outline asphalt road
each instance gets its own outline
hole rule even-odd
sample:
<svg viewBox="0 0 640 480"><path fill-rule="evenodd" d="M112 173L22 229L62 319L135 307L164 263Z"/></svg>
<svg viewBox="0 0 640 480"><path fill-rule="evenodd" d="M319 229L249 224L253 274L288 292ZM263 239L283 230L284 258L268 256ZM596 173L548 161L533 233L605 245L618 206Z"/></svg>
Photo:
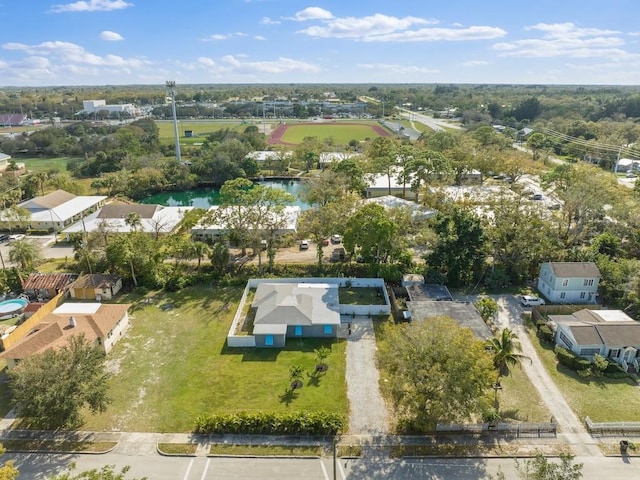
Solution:
<svg viewBox="0 0 640 480"><path fill-rule="evenodd" d="M266 479L289 480L333 480L332 458L292 459L180 457L108 455L47 455L26 454L13 456L21 473L18 480L44 480L49 476L62 471L71 460L77 464L77 471L101 467L108 464L118 467L130 466L129 478L139 478L146 475L150 480L203 480L226 479L251 480ZM517 478L513 459L506 458L488 459L483 458L467 459L438 459L434 458L395 460L375 456L360 460L340 460L337 464L337 480L445 479L470 480L484 479L500 470L509 478ZM575 460L584 463L583 480L640 478L640 458L600 457L580 457Z"/></svg>

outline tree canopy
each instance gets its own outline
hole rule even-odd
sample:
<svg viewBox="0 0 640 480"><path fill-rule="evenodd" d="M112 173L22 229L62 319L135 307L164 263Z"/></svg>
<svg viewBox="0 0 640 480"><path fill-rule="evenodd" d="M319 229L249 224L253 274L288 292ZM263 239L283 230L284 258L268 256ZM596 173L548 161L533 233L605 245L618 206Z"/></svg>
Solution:
<svg viewBox="0 0 640 480"><path fill-rule="evenodd" d="M424 322L399 325L387 325L385 329L385 340L380 347L383 370L389 374L384 383L389 389L402 429L414 432L431 432L438 422L456 422L467 421L475 414L480 414L488 404L487 392L491 385L493 368L491 356L485 351L484 342L475 338L471 330L461 327L452 319L445 317L436 317Z"/></svg>
<svg viewBox="0 0 640 480"><path fill-rule="evenodd" d="M68 344L59 349L49 349L43 353L24 358L9 374L9 384L12 394L12 402L19 416L25 418L34 425L43 429L76 428L82 423L81 410L87 406L92 413L105 411L110 400L107 393L107 383L108 375L105 369L103 352L86 341L83 334L70 337Z"/></svg>

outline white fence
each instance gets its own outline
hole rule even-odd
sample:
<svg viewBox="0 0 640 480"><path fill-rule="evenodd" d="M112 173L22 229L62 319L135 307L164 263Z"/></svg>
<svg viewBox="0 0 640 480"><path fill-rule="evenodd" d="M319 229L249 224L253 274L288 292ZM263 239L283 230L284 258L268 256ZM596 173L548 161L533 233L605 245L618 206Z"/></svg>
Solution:
<svg viewBox="0 0 640 480"><path fill-rule="evenodd" d="M594 422L587 416L584 420L589 431L593 436L598 434L604 436L611 435L611 436L628 433L640 433L640 422Z"/></svg>
<svg viewBox="0 0 640 480"><path fill-rule="evenodd" d="M436 424L436 433L441 434L479 434L496 433L516 436L516 438L533 435L538 437L547 436L555 436L557 432L557 425L554 421L547 423L498 423L494 424L490 423L472 424Z"/></svg>
<svg viewBox="0 0 640 480"><path fill-rule="evenodd" d="M243 311L250 290L257 287L260 283L311 283L338 284L339 287L345 287L362 288L367 287L380 289L383 295L384 305L340 305L340 315L360 315L364 316L373 315L390 315L390 301L385 287L384 280L380 278L351 278L329 277L327 278L317 277L309 278L303 277L298 278L257 279L250 279L247 283L232 323L227 336L227 345L230 347L255 347L255 337L251 335L236 335L239 326L244 319Z"/></svg>

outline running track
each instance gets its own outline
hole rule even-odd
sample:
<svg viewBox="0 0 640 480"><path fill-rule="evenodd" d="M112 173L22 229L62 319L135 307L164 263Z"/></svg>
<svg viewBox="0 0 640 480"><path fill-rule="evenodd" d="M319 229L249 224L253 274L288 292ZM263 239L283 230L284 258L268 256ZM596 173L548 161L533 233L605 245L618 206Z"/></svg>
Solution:
<svg viewBox="0 0 640 480"><path fill-rule="evenodd" d="M276 144L294 146L297 144L282 141L282 137L290 125L283 123L278 126L270 135L267 140L267 144ZM381 136L390 136L390 133L382 127L378 125L373 125L358 123L345 123L341 122L339 123L333 123L330 125L361 125L369 127ZM294 126L300 125L309 126L323 126L327 123L301 123L299 124L294 124Z"/></svg>

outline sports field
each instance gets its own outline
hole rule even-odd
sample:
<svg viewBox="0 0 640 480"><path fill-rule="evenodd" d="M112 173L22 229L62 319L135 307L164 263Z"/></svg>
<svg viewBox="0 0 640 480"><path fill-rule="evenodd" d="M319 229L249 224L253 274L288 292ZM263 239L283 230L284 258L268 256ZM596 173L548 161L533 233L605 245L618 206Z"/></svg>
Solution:
<svg viewBox="0 0 640 480"><path fill-rule="evenodd" d="M346 122L324 123L283 124L274 130L268 140L268 144L274 144L295 145L299 144L307 137L316 137L321 140L328 138L332 138L334 143L338 145L346 145L352 140L362 141L371 138L390 135L389 132L376 123L354 123Z"/></svg>
<svg viewBox="0 0 640 480"><path fill-rule="evenodd" d="M253 125L252 123L231 122L218 121L212 120L208 121L178 121L178 130L181 144L203 143L206 138L210 134L223 129L235 130L242 133L248 126ZM174 143L174 138L173 121L156 121L159 131L160 140L164 143ZM192 137L185 137L185 131L191 130L196 136ZM256 124L260 130L263 128L262 124Z"/></svg>

